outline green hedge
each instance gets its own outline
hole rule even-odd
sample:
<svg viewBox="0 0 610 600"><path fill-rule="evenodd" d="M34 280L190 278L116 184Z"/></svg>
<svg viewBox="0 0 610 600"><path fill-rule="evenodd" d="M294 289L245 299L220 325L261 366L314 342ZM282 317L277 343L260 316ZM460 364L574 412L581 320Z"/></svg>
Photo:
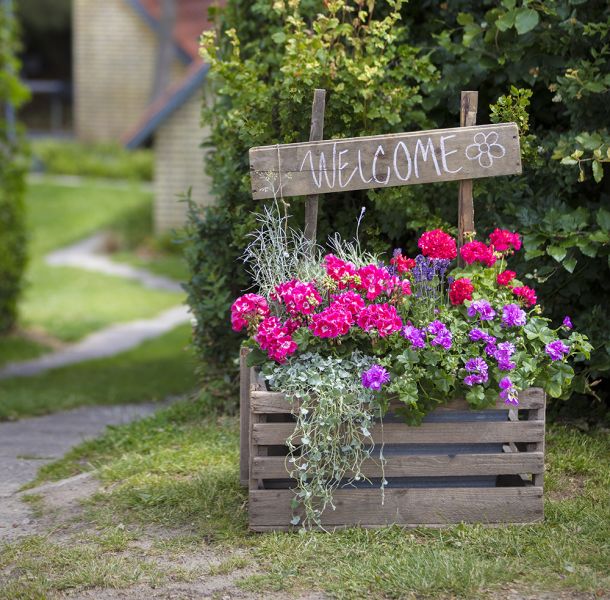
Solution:
<svg viewBox="0 0 610 600"><path fill-rule="evenodd" d="M16 322L17 314L17 302L22 288L23 276L26 263L26 240L24 206L25 176L27 164L21 132L6 118L9 105L17 108L27 97L27 91L20 83L15 74L20 68L15 54L17 50L16 21L4 2L0 7L0 104L0 196L0 334L11 329Z"/></svg>
<svg viewBox="0 0 610 600"><path fill-rule="evenodd" d="M219 205L204 214L193 209L191 216L193 278L189 286L190 304L197 319L195 342L203 361L232 373L238 340L229 330L230 300L249 285L238 258L253 224L252 211L256 209L249 191L247 151L250 146L307 139L312 91L316 86L328 89L325 137L359 135L457 125L461 89L479 89L479 122L517 120L521 127L525 169L524 176L480 181L475 184L475 220L481 232L500 225L523 233L525 250L520 267L544 300L544 309L558 320L569 313L597 348L590 363L580 366L580 392L586 392L585 376L606 382L610 371L610 280L608 276L610 229L610 177L602 178L610 156L606 109L610 80L608 53L610 7L603 1L560 0L541 3L487 2L432 3L426 0L361 2L345 0L300 2L297 15L283 2L230 0L223 17L224 34L216 47L207 41L216 93L212 108L204 108L204 120L212 126L211 144L216 148L208 163ZM367 206L364 237L367 244L388 251L397 245L413 252L417 233L423 228L440 225L456 230L457 185L438 184L324 196L321 203L319 240L334 229L351 236L361 205ZM373 22L356 20L365 6L374 7ZM302 223L301 201L291 200L296 223ZM589 412L602 410L604 405L584 399ZM603 400L608 394L601 384L595 388ZM386 27L399 11L401 20Z"/></svg>
<svg viewBox="0 0 610 600"><path fill-rule="evenodd" d="M32 152L35 168L40 169L49 174L81 176L142 181L151 181L153 177L154 163L153 151L149 149L127 150L118 143L100 143L90 144L67 140L41 139L32 142Z"/></svg>

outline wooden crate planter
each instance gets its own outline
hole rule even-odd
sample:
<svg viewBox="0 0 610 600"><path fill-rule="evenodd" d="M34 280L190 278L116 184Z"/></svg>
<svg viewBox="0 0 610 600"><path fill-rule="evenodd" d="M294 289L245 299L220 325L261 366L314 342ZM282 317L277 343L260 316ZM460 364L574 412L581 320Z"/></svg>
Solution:
<svg viewBox="0 0 610 600"><path fill-rule="evenodd" d="M330 529L351 526L375 527L393 524L405 526L440 526L459 522L492 524L537 522L543 520L543 495L545 396L540 388L532 388L519 394L519 408L508 410L501 401L492 412L503 411L505 420L481 420L479 411L465 411L465 403L455 403L432 413L431 421L414 427L398 422L384 422L383 442L394 451L385 453L385 476L389 483L385 490L383 503L380 485L339 488L334 495L336 510L328 508L321 517L323 526ZM242 445L242 480L249 487L249 526L254 531L284 530L295 529L289 524L292 517L290 481L285 465L285 441L293 429L292 407L283 394L266 390L256 379L256 373L242 366L242 427L248 430L247 443ZM370 478L381 478L381 469L377 461L370 460L363 472ZM382 444L381 431L378 426L373 432L375 444Z"/></svg>
<svg viewBox="0 0 610 600"><path fill-rule="evenodd" d="M464 401L441 408L428 415L420 427L411 427L388 415L383 424L372 429L376 448L384 443L384 471L379 460L370 459L364 466L364 474L373 481L340 487L332 496L337 509L326 508L321 523L325 529L352 526L374 527L392 524L407 526L438 526L462 522L493 524L534 522L543 520L543 495L545 396L542 390L533 388L519 394L519 407L508 409L501 400L489 411L470 411ZM325 90L315 90L309 142L264 146L250 149L250 170L253 199L305 196L305 236L315 242L318 195L333 192L459 180L458 219L458 245L463 244L474 231L472 179L521 173L518 129L515 123L476 126L477 92L461 92L460 128L323 141ZM282 393L269 392L246 365L247 350L241 352L241 448L240 479L249 488L249 525L255 531L291 529L293 492L286 464L286 440L294 430L293 407ZM484 153L489 154L490 144L495 147L493 160L480 160ZM389 483L382 492L380 482L384 475Z"/></svg>

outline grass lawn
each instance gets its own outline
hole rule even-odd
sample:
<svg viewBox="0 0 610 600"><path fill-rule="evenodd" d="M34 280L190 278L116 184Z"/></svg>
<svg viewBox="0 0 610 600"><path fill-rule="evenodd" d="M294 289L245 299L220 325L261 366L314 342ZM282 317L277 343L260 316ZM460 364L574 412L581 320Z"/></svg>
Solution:
<svg viewBox="0 0 610 600"><path fill-rule="evenodd" d="M113 323L154 316L163 310L180 303L184 296L179 293L146 289L137 283L74 268L47 266L43 260L44 254L84 238L100 230L116 231L118 236L129 235L144 235L141 231L150 231L151 224L150 215L152 195L137 185L117 188L97 182L87 182L75 187L45 181L29 183L27 196L28 224L31 234L30 247L31 261L26 276L26 288L21 307L21 323L24 328L35 328L64 341L73 341ZM170 263L178 262L180 257L171 257ZM172 272L179 270L172 265Z"/></svg>
<svg viewBox="0 0 610 600"><path fill-rule="evenodd" d="M51 335L64 341L75 341L88 334L115 323L136 319L153 317L168 308L181 304L184 298L183 293L167 291L146 289L136 282L70 267L50 267L38 262L31 265L29 272L30 285L26 290L21 306L21 322L23 327L40 329Z"/></svg>
<svg viewBox="0 0 610 600"><path fill-rule="evenodd" d="M246 493L238 484L238 424L235 418L202 419L204 409L201 402L183 401L144 421L110 429L102 438L81 445L57 463L43 467L38 479L57 479L96 467L106 489L90 500L86 517L101 531L113 531L119 522L134 544L145 527L169 528L182 533L172 543L195 554L210 543L220 550L238 547L249 564L257 566L258 573L245 578L240 585L250 590L289 592L301 589L319 589L337 598L505 598L507 587L529 593L568 590L574 593L589 592L604 597L610 592L610 544L610 439L602 432L584 434L573 429L551 427L547 437L546 520L543 524L492 528L464 525L437 530L427 529L405 530L395 527L376 530L349 529L330 535L321 533L291 534L249 534L246 527ZM32 554L26 550L33 540L25 540L19 557L19 546L5 549L0 564L12 561L23 589L39 593L62 589L61 579L48 578L45 587L29 587L44 572L48 561L55 562L64 557L64 571L78 570L80 558L67 556L62 547ZM110 560L115 554L99 544L97 560ZM127 577L120 586L132 585ZM16 586L14 579L4 585ZM82 579L77 586L88 585Z"/></svg>
<svg viewBox="0 0 610 600"><path fill-rule="evenodd" d="M19 333L15 333L0 337L0 367L9 362L26 360L38 357L48 351L48 348L44 345L28 338Z"/></svg>
<svg viewBox="0 0 610 600"><path fill-rule="evenodd" d="M33 377L3 380L0 386L0 420L42 414L84 405L117 404L161 400L169 396L187 393L196 387L195 366L191 354L186 349L190 339L190 326L184 325L160 337L114 357L91 361L55 370Z"/></svg>

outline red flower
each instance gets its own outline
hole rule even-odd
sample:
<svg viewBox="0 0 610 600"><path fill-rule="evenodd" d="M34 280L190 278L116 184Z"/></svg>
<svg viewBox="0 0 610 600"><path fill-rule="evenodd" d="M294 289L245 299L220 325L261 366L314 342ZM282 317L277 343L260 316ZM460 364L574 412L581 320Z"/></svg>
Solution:
<svg viewBox="0 0 610 600"><path fill-rule="evenodd" d="M504 286L508 286L511 281L516 277L516 273L510 270L506 270L497 275L497 281L498 285Z"/></svg>
<svg viewBox="0 0 610 600"><path fill-rule="evenodd" d="M449 296L450 300L453 305L461 305L466 300L472 300L472 294L474 290L474 287L469 278L460 278L452 282L450 286Z"/></svg>
<svg viewBox="0 0 610 600"><path fill-rule="evenodd" d="M394 256L390 261L391 264L395 266L398 273L403 274L408 272L414 268L416 264L414 259L403 256L399 250L396 250Z"/></svg>
<svg viewBox="0 0 610 600"><path fill-rule="evenodd" d="M532 306L536 304L537 298L535 291L531 288L527 286L522 286L520 287L514 287L512 290L514 294L528 306Z"/></svg>
<svg viewBox="0 0 610 600"><path fill-rule="evenodd" d="M456 242L451 236L439 229L424 232L419 239L418 246L421 250L423 255L433 259L446 259L453 260L457 255Z"/></svg>
<svg viewBox="0 0 610 600"><path fill-rule="evenodd" d="M494 253L494 248L478 241L472 241L463 245L460 249L460 254L461 256L467 264L471 264L476 261L486 265L486 266L490 267L494 265L497 259Z"/></svg>
<svg viewBox="0 0 610 600"><path fill-rule="evenodd" d="M512 248L516 251L521 248L521 240L519 234L511 232L507 230L503 230L496 228L489 236L489 240L496 250L502 252Z"/></svg>

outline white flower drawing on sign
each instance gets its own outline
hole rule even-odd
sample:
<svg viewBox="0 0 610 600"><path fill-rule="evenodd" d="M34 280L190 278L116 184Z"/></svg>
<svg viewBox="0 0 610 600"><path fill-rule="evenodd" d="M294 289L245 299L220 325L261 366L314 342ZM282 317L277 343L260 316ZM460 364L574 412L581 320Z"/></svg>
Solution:
<svg viewBox="0 0 610 600"><path fill-rule="evenodd" d="M465 154L469 160L477 160L482 168L490 168L493 164L494 159L499 159L505 156L506 152L505 148L497 142L498 138L497 132L493 131L487 134L479 131L473 138L474 143L466 147Z"/></svg>

